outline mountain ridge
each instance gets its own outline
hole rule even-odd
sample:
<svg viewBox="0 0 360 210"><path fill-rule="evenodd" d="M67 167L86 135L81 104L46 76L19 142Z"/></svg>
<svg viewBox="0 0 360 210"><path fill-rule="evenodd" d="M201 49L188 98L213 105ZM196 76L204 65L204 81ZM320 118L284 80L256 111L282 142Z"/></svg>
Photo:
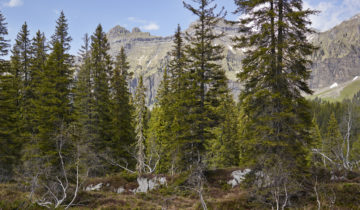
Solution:
<svg viewBox="0 0 360 210"><path fill-rule="evenodd" d="M316 91L326 88L335 83L345 83L355 77L360 75L360 13L324 32L319 32L311 35L309 38L314 45L319 46L319 50L314 53L311 57L313 61L311 77L309 81L309 87ZM168 52L172 50L173 42L173 36L156 36L152 35L148 32L142 32L139 28L135 27L131 31L121 26L117 25L108 31L107 36L110 43L110 53L114 58L119 51L121 47L124 47L127 54L130 65L130 71L134 72L134 78L130 83L130 87L133 93L137 85L137 79L140 75L144 75L144 83L147 88L148 106L155 102L156 91L162 79L162 72L170 58ZM239 94L241 84L237 83L236 74L241 70L242 66L241 61L244 56L243 50L239 49L234 49L231 39L238 34L238 30L236 26L227 24L221 20L217 27L214 28L215 33L220 33L224 32L225 36L216 41L215 44L220 44L224 46L224 58L221 63L229 80L229 86L235 97ZM193 31L193 22L184 32L191 34Z"/></svg>

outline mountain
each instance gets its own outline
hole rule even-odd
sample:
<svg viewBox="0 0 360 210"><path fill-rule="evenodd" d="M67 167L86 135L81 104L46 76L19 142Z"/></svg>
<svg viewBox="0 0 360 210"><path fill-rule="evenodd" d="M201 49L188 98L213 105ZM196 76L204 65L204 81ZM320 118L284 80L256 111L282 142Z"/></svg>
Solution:
<svg viewBox="0 0 360 210"><path fill-rule="evenodd" d="M356 93L360 91L360 78L359 76L355 76L354 78L350 80L343 83L338 83L336 82L327 87L316 90L312 96L306 96L310 99L320 98L329 101L333 102L337 101L341 101L345 99L351 99Z"/></svg>
<svg viewBox="0 0 360 210"><path fill-rule="evenodd" d="M308 38L320 49L312 56L313 64L311 68L312 72L309 84L319 97L323 96L322 92L336 90L329 87L333 84L339 84L340 87L344 87L350 84L353 78L360 75L360 14L344 22L325 32L313 34ZM168 53L172 48L173 36L166 37L154 36L147 32L142 32L139 28L135 28L130 31L120 26L116 26L107 33L111 48L110 53L113 57L119 52L121 47L124 47L131 67L130 71L134 72L134 79L129 83L133 92L137 85L137 79L140 75L144 75L144 83L147 88L148 106L155 102L156 91L162 79L162 73L169 59ZM224 48L224 58L221 63L229 80L229 85L236 99L240 89L240 85L236 81L236 76L237 72L241 71L241 61L244 56L243 51L238 49L233 49L231 38L238 34L236 26L227 25L223 20L215 29L215 33L219 33L223 32L227 35L216 41L216 44L221 44ZM185 31L190 34L193 33L193 24ZM352 85L351 88L355 88L351 92L357 92L360 88L356 85Z"/></svg>
<svg viewBox="0 0 360 210"><path fill-rule="evenodd" d="M147 88L148 104L150 105L154 103L157 89L162 79L163 71L170 57L169 57L168 52L172 50L173 40L173 36L165 37L154 36L147 32L142 32L139 28L135 28L130 31L120 26L114 26L107 34L111 49L110 48L110 53L113 57L119 52L121 47L124 47L127 54L130 65L130 71L134 72L134 79L129 83L133 92L137 85L137 79L140 75L144 75L144 83ZM236 27L228 25L221 21L215 29L215 33L221 33L223 32L227 35L216 41L216 44L220 44L224 46L224 59L222 60L222 64L226 72L227 77L230 79L229 86L236 96L239 92L239 86L236 80L236 74L241 68L241 62L243 55L243 51L233 49L231 39L237 32ZM193 24L185 31L190 34L193 33Z"/></svg>
<svg viewBox="0 0 360 210"><path fill-rule="evenodd" d="M328 87L335 83L340 84L351 80L357 76L360 76L360 14L359 14L327 31L320 33L314 35L311 40L319 49L312 57L313 62L312 71L312 75L310 81L310 87L316 90Z"/></svg>

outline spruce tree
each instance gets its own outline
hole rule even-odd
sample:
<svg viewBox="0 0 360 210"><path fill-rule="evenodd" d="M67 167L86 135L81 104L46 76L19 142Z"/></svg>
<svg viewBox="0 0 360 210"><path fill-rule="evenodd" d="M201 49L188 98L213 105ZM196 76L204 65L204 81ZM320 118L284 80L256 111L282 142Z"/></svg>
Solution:
<svg viewBox="0 0 360 210"><path fill-rule="evenodd" d="M14 46L12 50L11 63L12 68L15 73L15 77L17 85L19 90L18 99L18 108L20 113L21 121L20 129L21 131L20 135L23 141L28 142L31 134L32 126L30 121L33 116L31 116L31 99L33 98L33 94L30 85L32 78L31 79L30 57L31 43L29 37L29 32L26 21L22 26L22 27L16 38Z"/></svg>
<svg viewBox="0 0 360 210"><path fill-rule="evenodd" d="M313 142L311 146L311 149L315 149L321 152L324 152L324 144L319 127L315 117L314 117L312 121L312 126L310 130L310 134L312 139L313 139ZM316 164L318 164L322 162L325 166L325 158L320 156L319 155L315 153L313 156L313 162Z"/></svg>
<svg viewBox="0 0 360 210"><path fill-rule="evenodd" d="M343 139L340 130L338 122L335 117L335 113L332 113L328 122L327 128L327 132L324 141L324 150L323 152L330 158L334 161L338 161L340 162L342 161L343 153Z"/></svg>
<svg viewBox="0 0 360 210"><path fill-rule="evenodd" d="M20 176L29 182L31 182L35 176L38 176L40 168L44 167L45 159L46 157L39 154L45 154L40 150L41 146L44 141L40 141L39 128L42 122L42 112L43 108L42 91L44 78L46 77L45 72L45 67L47 59L47 53L48 47L47 47L45 35L38 30L36 34L32 40L30 50L30 67L29 65L30 72L29 93L31 93L31 97L29 99L29 103L28 114L29 118L28 125L26 132L28 132L27 140L28 141L24 142L22 153L22 166L20 169L24 173Z"/></svg>
<svg viewBox="0 0 360 210"><path fill-rule="evenodd" d="M171 167L172 157L175 150L174 147L176 143L172 133L171 126L174 114L172 107L174 102L173 97L173 93L170 89L170 79L168 75L168 71L166 67L163 74L163 79L157 92L156 97L157 101L151 113L151 117L148 124L147 137L146 141L147 149L147 156L154 156L156 152L161 155L161 158L159 166L158 171L164 173L169 172Z"/></svg>
<svg viewBox="0 0 360 210"><path fill-rule="evenodd" d="M42 84L42 79L47 75L44 75L46 60L47 62L47 53L48 47L46 43L46 38L43 32L38 31L32 41L30 49L30 62L29 60L30 66L30 77L31 79L29 83L29 94L31 95L29 103L29 110L28 114L29 118L28 124L29 123L28 131L32 136L38 133L37 127L38 128L40 122L39 117L41 109L40 108L42 105L40 99Z"/></svg>
<svg viewBox="0 0 360 210"><path fill-rule="evenodd" d="M226 93L220 102L213 111L216 115L216 118L215 122L217 123L215 127L211 129L211 133L213 134L213 138L207 142L207 159L209 167L214 168L222 168L234 166L238 166L239 162L239 151L240 151L238 139L238 111L235 103L230 93Z"/></svg>
<svg viewBox="0 0 360 210"><path fill-rule="evenodd" d="M183 161L185 156L182 150L187 145L184 145L184 140L190 136L190 131L191 121L187 120L189 116L188 111L191 104L188 104L187 97L191 96L189 86L187 78L189 74L186 70L186 57L183 36L180 25L178 25L174 37L173 48L170 53L171 57L168 68L170 83L170 92L172 93L166 95L168 101L170 106L169 108L167 120L170 120L170 126L171 138L167 140L167 149L169 164L169 170L171 174L182 171L187 168L187 164Z"/></svg>
<svg viewBox="0 0 360 210"><path fill-rule="evenodd" d="M242 155L246 162L256 170L264 171L271 179L280 180L274 169L283 170L286 177L275 183L277 187L295 183L295 180L300 180L307 176L309 162L309 146L312 140L309 134L311 119L309 105L301 93L312 94L306 81L310 76L310 72L307 68L311 63L309 57L316 48L307 40L306 35L314 32L309 27L308 17L316 12L309 10L304 10L301 0L258 1L246 0L236 0L237 9L236 13L242 15L239 21L241 35L234 39L237 48L242 48L246 49L242 70L238 75L239 80L245 85L240 96L240 103L245 115L243 145L246 149L246 153Z"/></svg>
<svg viewBox="0 0 360 210"><path fill-rule="evenodd" d="M105 150L107 146L110 146L112 128L111 123L111 116L110 109L111 111L110 96L110 81L112 65L111 58L108 52L110 47L105 34L101 25L99 24L96 29L94 33L91 37L91 62L90 62L93 80L94 84L93 89L94 106L93 125L94 130L92 131L92 135L94 135L94 142L92 143L95 150L96 151L100 152Z"/></svg>
<svg viewBox="0 0 360 210"><path fill-rule="evenodd" d="M94 139L92 132L95 128L93 127L94 103L93 94L92 92L94 84L92 79L93 77L91 66L90 38L88 34L85 34L83 39L84 43L81 47L79 55L80 57L81 65L80 63L74 90L74 101L75 115L76 123L80 129L82 139L86 140L85 144L91 143Z"/></svg>
<svg viewBox="0 0 360 210"><path fill-rule="evenodd" d="M49 158L52 161L57 161L57 154L58 142L54 142L55 136L59 135L60 129L65 127L72 121L71 106L71 86L73 74L72 65L72 57L68 52L70 48L70 44L71 38L68 34L68 25L63 12L62 12L57 22L56 29L51 41L51 51L46 62L44 70L41 77L41 82L39 90L39 99L37 109L37 113L39 113L38 127L39 131L38 137L40 141L40 151L44 154L56 159Z"/></svg>
<svg viewBox="0 0 360 210"><path fill-rule="evenodd" d="M143 84L143 76L140 76L134 99L135 113L134 119L135 123L135 136L136 157L137 161L136 168L137 172L141 175L145 172L145 166L144 164L146 160L145 152L146 148L145 149L146 138L145 134L147 125L146 124L147 106L146 108L146 95L145 93L146 89Z"/></svg>
<svg viewBox="0 0 360 210"><path fill-rule="evenodd" d="M191 164L196 164L197 170L204 167L204 163L205 143L213 137L210 131L214 126L216 119L216 115L213 111L214 107L220 105L214 100L218 100L222 93L216 89L221 86L220 83L226 83L226 78L224 72L218 62L223 59L223 47L214 43L215 39L222 37L224 33L216 34L213 29L224 16L223 9L215 15L216 4L212 6L214 0L193 0L194 3L198 4L198 8L184 2L184 7L198 17L198 21L194 26L194 34L185 34L189 44L185 48L187 62L186 69L189 83L188 88L193 93L187 93L188 98L185 102L189 108L188 112L189 114L188 120L193 124L189 126L191 130L187 143L189 151L189 160Z"/></svg>
<svg viewBox="0 0 360 210"><path fill-rule="evenodd" d="M19 133L18 130L18 110L17 104L18 88L16 85L16 76L10 67L9 62L4 59L8 52L9 44L5 37L8 33L4 16L0 12L0 145L1 143L0 152L0 182L8 181L12 178L14 166L19 162L20 148L18 138Z"/></svg>
<svg viewBox="0 0 360 210"><path fill-rule="evenodd" d="M130 67L126 56L124 48L122 47L119 54L116 57L115 67L113 72L113 76L111 81L112 95L112 108L111 106L112 124L113 128L111 145L109 145L114 155L130 160L130 158L128 150L133 143L134 133L131 121L132 121L132 107L130 101L131 94L129 90L128 82L132 75L128 72Z"/></svg>

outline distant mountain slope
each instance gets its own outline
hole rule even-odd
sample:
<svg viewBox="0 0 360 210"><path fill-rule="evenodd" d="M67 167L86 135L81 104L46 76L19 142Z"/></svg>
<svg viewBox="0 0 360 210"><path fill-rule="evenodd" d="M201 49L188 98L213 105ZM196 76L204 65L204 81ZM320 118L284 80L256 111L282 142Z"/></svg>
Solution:
<svg viewBox="0 0 360 210"><path fill-rule="evenodd" d="M144 75L145 79L145 85L147 88L148 103L153 104L155 100L156 91L161 81L164 68L169 60L168 52L172 51L173 37L163 37L153 36L149 33L145 32L141 32L139 28L134 28L131 32L120 26L116 26L106 33L111 46L110 53L113 57L118 53L121 47L125 48L131 68L130 71L133 71L135 76L131 83L131 88L134 89L137 84L137 79L139 75ZM236 74L241 68L241 60L243 56L243 51L232 49L232 43L231 39L236 33L236 28L232 26L226 25L223 21L216 27L215 32L218 33L225 32L226 36L216 41L216 43L224 46L224 57L222 64L227 76L230 80L229 85L235 95L239 92L239 86L236 82ZM191 25L186 31L190 34L193 32Z"/></svg>
<svg viewBox="0 0 360 210"><path fill-rule="evenodd" d="M335 83L341 84L351 80L355 77L360 75L360 15L357 15L333 28L328 31L312 35L308 38L320 48L312 57L313 62L311 79L309 81L309 86L318 93ZM116 26L107 33L111 48L110 53L113 57L118 53L121 47L125 47L128 57L131 69L134 73L135 77L131 82L131 88L133 92L137 84L137 79L139 75L144 75L149 105L154 103L157 89L161 81L163 70L169 59L168 53L172 48L172 43L173 37L164 37L154 36L146 32L141 32L139 28L134 28L131 32L120 26ZM225 32L226 36L216 41L216 43L224 46L224 58L221 63L230 81L229 84L235 96L240 92L240 85L236 81L236 75L241 69L241 61L244 55L242 50L233 50L231 38L237 35L237 28L221 22L215 29L216 33ZM193 32L192 25L185 31L190 34ZM320 93L319 97L323 96Z"/></svg>
<svg viewBox="0 0 360 210"><path fill-rule="evenodd" d="M351 80L355 77L360 75L360 14L350 19L341 23L328 31L316 35L311 38L312 42L321 48L311 57L314 63L312 69L312 76L310 82L311 88L316 89L327 87L334 83L342 83Z"/></svg>
<svg viewBox="0 0 360 210"><path fill-rule="evenodd" d="M345 99L352 99L354 95L360 91L360 77L356 75L352 80L342 83L338 83L336 82L329 86L318 90L311 96L308 96L309 99L314 99L317 97L325 100L332 101L341 101Z"/></svg>

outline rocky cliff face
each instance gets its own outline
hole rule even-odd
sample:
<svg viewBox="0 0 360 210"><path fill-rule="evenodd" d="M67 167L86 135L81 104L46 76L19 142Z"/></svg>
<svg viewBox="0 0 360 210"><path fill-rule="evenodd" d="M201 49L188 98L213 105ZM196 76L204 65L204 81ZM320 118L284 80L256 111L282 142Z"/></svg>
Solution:
<svg viewBox="0 0 360 210"><path fill-rule="evenodd" d="M315 34L308 38L320 48L312 57L313 62L311 79L309 81L310 87L315 90L330 86L336 82L341 83L348 81L356 76L360 76L360 14L344 22L330 30L322 33ZM121 47L125 48L131 68L130 70L134 73L134 78L130 84L132 91L136 89L138 76L143 74L145 85L147 88L148 104L150 105L155 102L156 91L162 79L162 73L169 59L168 53L172 48L173 37L163 37L153 36L149 33L143 32L138 28L134 28L131 32L120 26L116 26L107 33L111 48L110 53L113 57L119 52ZM235 26L231 26L221 22L215 29L216 33L225 32L225 36L215 42L224 46L224 58L221 63L229 80L229 86L235 96L239 93L240 84L236 83L236 75L241 69L241 61L244 55L242 50L233 49L231 38L237 34L237 30ZM192 25L185 31L190 34L193 33Z"/></svg>
<svg viewBox="0 0 360 210"><path fill-rule="evenodd" d="M168 53L172 50L173 41L173 37L163 37L153 36L149 33L141 32L139 28L134 28L131 32L120 26L114 26L107 34L111 49L110 50L110 54L115 57L115 55L119 52L121 47L124 47L127 54L130 65L130 71L134 72L134 77L130 84L132 91L134 91L137 85L138 77L143 74L144 78L144 83L147 88L148 104L153 104L155 101L156 91L158 88L162 79L163 71L169 59ZM236 33L236 28L225 24L223 21L215 29L216 33L226 32L224 33L227 35L216 41L216 44L221 44L224 48L224 54L225 58L221 62L228 78L230 79L229 86L235 95L237 95L239 91L239 86L236 82L236 74L241 68L241 60L243 56L242 51L233 49L231 39ZM193 32L191 25L186 31L190 34Z"/></svg>
<svg viewBox="0 0 360 210"><path fill-rule="evenodd" d="M355 77L360 75L360 14L359 14L327 31L322 33L317 34L310 39L319 49L312 57L313 62L312 71L312 75L310 81L310 88L317 89L328 87L332 84L337 83L342 83L351 80Z"/></svg>

